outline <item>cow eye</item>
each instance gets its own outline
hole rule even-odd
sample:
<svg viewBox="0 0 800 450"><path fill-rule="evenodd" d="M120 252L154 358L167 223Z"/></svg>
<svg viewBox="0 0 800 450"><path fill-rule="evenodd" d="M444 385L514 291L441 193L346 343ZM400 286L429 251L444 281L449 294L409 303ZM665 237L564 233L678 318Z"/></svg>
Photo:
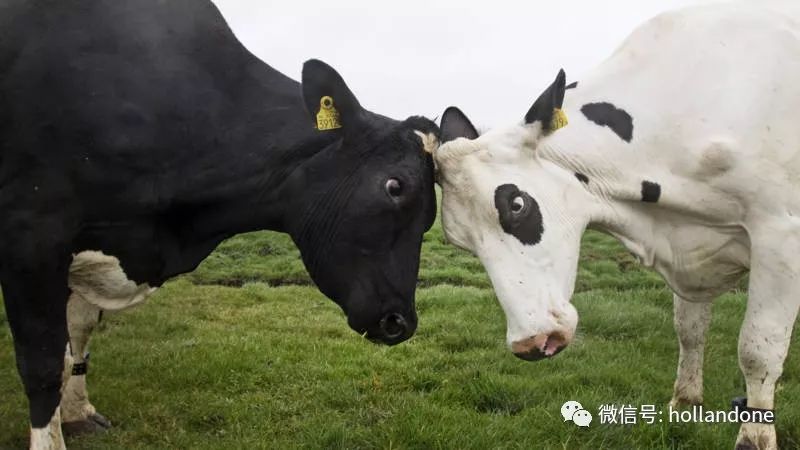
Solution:
<svg viewBox="0 0 800 450"><path fill-rule="evenodd" d="M525 204L525 199L521 196L517 196L512 199L511 206L511 210L513 213L517 213L521 212L524 208Z"/></svg>
<svg viewBox="0 0 800 450"><path fill-rule="evenodd" d="M399 197L402 193L402 186L399 180L395 178L391 178L386 181L385 187L386 191L389 195L393 197Z"/></svg>

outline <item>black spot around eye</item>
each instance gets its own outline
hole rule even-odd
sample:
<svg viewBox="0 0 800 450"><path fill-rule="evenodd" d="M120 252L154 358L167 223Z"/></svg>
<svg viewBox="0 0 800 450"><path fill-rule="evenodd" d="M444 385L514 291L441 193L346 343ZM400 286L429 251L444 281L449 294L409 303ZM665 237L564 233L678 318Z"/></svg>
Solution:
<svg viewBox="0 0 800 450"><path fill-rule="evenodd" d="M515 184L505 184L496 188L494 200L498 212L500 225L505 232L515 237L525 245L534 245L540 242L544 230L541 212L538 203L527 193L519 190ZM522 210L516 212L512 209L515 197L523 197L525 206Z"/></svg>
<svg viewBox="0 0 800 450"><path fill-rule="evenodd" d="M646 181L642 181L641 187L641 191L642 201L647 202L653 203L658 202L661 192L661 188L659 184L654 182Z"/></svg>
<svg viewBox="0 0 800 450"><path fill-rule="evenodd" d="M586 175L582 173L576 172L574 175L579 181L585 184L588 184L589 180L587 176Z"/></svg>

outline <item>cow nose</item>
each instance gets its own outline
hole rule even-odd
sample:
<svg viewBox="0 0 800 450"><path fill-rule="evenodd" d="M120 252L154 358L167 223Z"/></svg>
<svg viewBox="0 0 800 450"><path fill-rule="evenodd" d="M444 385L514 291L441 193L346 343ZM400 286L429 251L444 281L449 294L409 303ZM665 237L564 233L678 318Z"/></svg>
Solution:
<svg viewBox="0 0 800 450"><path fill-rule="evenodd" d="M391 313L381 318L379 326L387 341L394 341L405 336L407 334L409 327L407 322L401 314L397 313Z"/></svg>
<svg viewBox="0 0 800 450"><path fill-rule="evenodd" d="M518 341L512 343L511 349L515 356L528 361L534 361L551 357L557 354L568 345L568 340L563 332L556 331L549 334L540 334Z"/></svg>

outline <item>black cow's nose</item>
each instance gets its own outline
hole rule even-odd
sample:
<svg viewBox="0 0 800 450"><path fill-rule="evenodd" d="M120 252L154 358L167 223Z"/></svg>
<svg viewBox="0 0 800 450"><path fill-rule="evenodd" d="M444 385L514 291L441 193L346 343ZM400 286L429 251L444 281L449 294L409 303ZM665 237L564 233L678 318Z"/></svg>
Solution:
<svg viewBox="0 0 800 450"><path fill-rule="evenodd" d="M390 313L381 319L380 324L380 328L387 340L394 340L403 336L408 332L408 324L404 317L398 313Z"/></svg>

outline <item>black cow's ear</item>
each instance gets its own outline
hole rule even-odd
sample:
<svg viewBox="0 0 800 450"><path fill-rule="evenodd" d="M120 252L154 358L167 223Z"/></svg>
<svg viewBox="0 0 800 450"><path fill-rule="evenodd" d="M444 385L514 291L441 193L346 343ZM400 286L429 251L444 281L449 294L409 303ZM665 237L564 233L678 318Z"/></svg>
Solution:
<svg viewBox="0 0 800 450"><path fill-rule="evenodd" d="M321 61L314 59L304 62L302 73L302 90L305 106L311 117L314 127L321 131L352 127L358 123L364 110L355 96L338 73L332 67Z"/></svg>
<svg viewBox="0 0 800 450"><path fill-rule="evenodd" d="M566 78L564 70L561 68L555 80L539 97L533 104L525 116L525 124L531 124L539 121L542 125L542 131L547 132L551 132L563 125L560 120L553 120L561 118L555 114L560 114L560 110L563 104L566 86Z"/></svg>
<svg viewBox="0 0 800 450"><path fill-rule="evenodd" d="M441 121L441 143L443 143L462 137L472 140L479 137L479 133L471 122L461 110L454 106L450 106L444 111Z"/></svg>

